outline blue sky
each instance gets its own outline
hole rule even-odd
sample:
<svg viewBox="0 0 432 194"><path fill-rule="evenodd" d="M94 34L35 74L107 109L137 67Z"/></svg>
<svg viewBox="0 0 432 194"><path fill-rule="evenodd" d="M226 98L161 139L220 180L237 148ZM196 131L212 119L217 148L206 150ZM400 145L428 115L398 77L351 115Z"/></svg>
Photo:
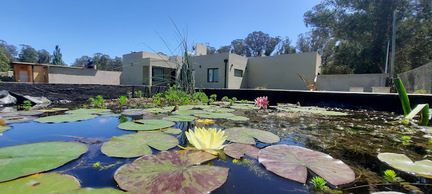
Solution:
<svg viewBox="0 0 432 194"><path fill-rule="evenodd" d="M189 44L202 43L208 43L217 49L221 46L228 45L235 39L244 39L250 33L254 31L262 31L273 36L289 37L294 47L298 34L309 31L303 20L303 14L321 1L319 0L239 0L235 1L225 0L210 1L200 0L63 0L0 0L2 7L0 14L0 39L20 48L19 44L28 44L37 50L45 49L52 54L56 44L60 45L64 61L70 66L75 59L85 55L91 56L98 52L108 55L112 58L135 51L163 52L167 54L180 54L174 49L179 45L179 41L176 30L171 20L172 19L182 33L187 39ZM161 38L168 44L167 48Z"/></svg>

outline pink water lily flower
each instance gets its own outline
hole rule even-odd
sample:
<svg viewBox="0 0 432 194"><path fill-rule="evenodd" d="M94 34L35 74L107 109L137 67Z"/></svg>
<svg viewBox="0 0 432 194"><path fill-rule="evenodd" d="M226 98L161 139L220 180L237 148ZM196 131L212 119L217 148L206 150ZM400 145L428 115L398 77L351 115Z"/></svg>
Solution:
<svg viewBox="0 0 432 194"><path fill-rule="evenodd" d="M267 96L263 97L265 96L261 97L259 97L255 99L255 104L260 107L266 109L268 104L268 98Z"/></svg>

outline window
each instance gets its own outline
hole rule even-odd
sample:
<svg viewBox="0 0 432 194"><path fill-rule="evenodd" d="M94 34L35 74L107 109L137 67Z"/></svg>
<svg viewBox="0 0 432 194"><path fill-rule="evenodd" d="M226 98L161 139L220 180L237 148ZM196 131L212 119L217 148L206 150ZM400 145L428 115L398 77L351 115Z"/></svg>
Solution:
<svg viewBox="0 0 432 194"><path fill-rule="evenodd" d="M234 76L237 77L243 77L243 70L238 69L234 69Z"/></svg>
<svg viewBox="0 0 432 194"><path fill-rule="evenodd" d="M162 68L153 68L152 71L152 81L163 81L163 77L164 69Z"/></svg>
<svg viewBox="0 0 432 194"><path fill-rule="evenodd" d="M218 82L218 69L216 68L209 68L208 71L208 82Z"/></svg>

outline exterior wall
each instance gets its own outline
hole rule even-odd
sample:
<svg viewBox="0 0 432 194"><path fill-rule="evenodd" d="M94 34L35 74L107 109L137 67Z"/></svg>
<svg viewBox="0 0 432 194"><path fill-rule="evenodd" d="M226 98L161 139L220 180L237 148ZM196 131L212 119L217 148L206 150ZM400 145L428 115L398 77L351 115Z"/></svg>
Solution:
<svg viewBox="0 0 432 194"><path fill-rule="evenodd" d="M312 79L320 72L321 58L317 52L310 52L306 53L289 54L267 57L259 57L249 58L245 76L248 77L247 82L247 88L264 87L271 89L280 89L303 90L307 90L306 84L300 79L297 73L301 74Z"/></svg>
<svg viewBox="0 0 432 194"><path fill-rule="evenodd" d="M103 71L91 69L77 68L58 66L49 66L49 74L48 72L49 78L48 77L49 83L53 83L76 84L95 84L116 85L120 85L120 76L122 72L107 71Z"/></svg>
<svg viewBox="0 0 432 194"><path fill-rule="evenodd" d="M234 54L230 53L229 55L227 79L228 79L228 88L232 89L236 89L243 88L247 87L247 83L246 70L248 59L244 57ZM243 72L243 76L241 77L235 77L234 73L236 69L244 71Z"/></svg>
<svg viewBox="0 0 432 194"><path fill-rule="evenodd" d="M24 82L25 80L29 80L26 82L31 82L32 80L31 74L32 75L31 71L31 67L30 65L18 64L14 64L14 70L15 80L19 82ZM27 76L26 78L22 78L20 74L20 71L25 71L27 72Z"/></svg>
<svg viewBox="0 0 432 194"><path fill-rule="evenodd" d="M196 56L208 55L207 54L207 46L200 44L196 44Z"/></svg>
<svg viewBox="0 0 432 194"><path fill-rule="evenodd" d="M432 78L432 62L427 64L419 67L403 73L399 74L398 73L398 77L402 79L400 80L402 81L407 92L414 92L418 90L426 90L427 93L432 93L432 84L431 86Z"/></svg>
<svg viewBox="0 0 432 194"><path fill-rule="evenodd" d="M48 67L46 66L33 66L33 82L36 83L48 83Z"/></svg>
<svg viewBox="0 0 432 194"><path fill-rule="evenodd" d="M225 59L229 59L229 53L217 53L217 54L198 56L192 57L191 60L192 68L194 69L195 73L195 86L198 88L224 88L225 86L225 65L224 61ZM209 68L217 68L218 70L218 82L208 82L207 79L207 73ZM227 64L230 64L229 60Z"/></svg>
<svg viewBox="0 0 432 194"><path fill-rule="evenodd" d="M349 91L351 87L363 87L365 92L372 92L372 87L384 87L386 83L386 79L388 76L388 74L338 74L336 75L319 75L317 79L318 86L318 90L337 91Z"/></svg>

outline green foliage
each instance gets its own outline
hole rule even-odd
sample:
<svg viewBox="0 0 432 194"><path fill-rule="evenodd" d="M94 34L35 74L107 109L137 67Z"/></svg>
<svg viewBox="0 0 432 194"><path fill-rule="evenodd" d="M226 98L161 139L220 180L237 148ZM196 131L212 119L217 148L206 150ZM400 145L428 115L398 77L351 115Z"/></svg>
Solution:
<svg viewBox="0 0 432 194"><path fill-rule="evenodd" d="M205 93L201 92L198 92L193 95L193 99L196 101L198 101L206 103L209 101L208 97Z"/></svg>
<svg viewBox="0 0 432 194"><path fill-rule="evenodd" d="M396 182L400 180L400 179L393 170L387 170L385 171L384 172L384 178L388 181L392 182Z"/></svg>
<svg viewBox="0 0 432 194"><path fill-rule="evenodd" d="M46 64L50 63L51 59L51 56L49 52L44 49L37 51L37 55L38 61L36 62Z"/></svg>
<svg viewBox="0 0 432 194"><path fill-rule="evenodd" d="M411 108L408 96L400 78L396 78L398 79L394 79L394 83L399 95L400 100L402 104L403 112L404 110L404 115L406 116L411 112Z"/></svg>
<svg viewBox="0 0 432 194"><path fill-rule="evenodd" d="M21 44L22 48L20 53L19 55L19 59L17 59L21 62L24 62L37 63L38 60L37 55L37 51L32 47L28 45Z"/></svg>
<svg viewBox="0 0 432 194"><path fill-rule="evenodd" d="M425 94L428 92L426 90L420 89L422 90L417 90L413 93L416 94Z"/></svg>
<svg viewBox="0 0 432 194"><path fill-rule="evenodd" d="M135 93L134 91L135 97L139 98L143 98L143 93L140 89L139 91L135 91Z"/></svg>
<svg viewBox="0 0 432 194"><path fill-rule="evenodd" d="M310 182L314 187L312 188L316 191L324 191L328 189L328 187L324 185L328 184L327 183L323 178L315 176L315 177L312 178Z"/></svg>
<svg viewBox="0 0 432 194"><path fill-rule="evenodd" d="M59 46L60 45L56 45L53 54L52 64L55 65L65 66L66 65L62 59L62 55L61 50Z"/></svg>
<svg viewBox="0 0 432 194"><path fill-rule="evenodd" d="M400 78L396 78L398 79L394 79L394 83L399 95L400 100L402 104L402 106L404 113L406 119L411 119L420 112L421 121L420 124L424 126L428 125L430 113L429 112L429 104L418 104L415 108L414 110L411 110L409 99L404 87Z"/></svg>
<svg viewBox="0 0 432 194"><path fill-rule="evenodd" d="M92 107L99 108L105 108L104 104L106 100L100 95L99 94L96 98L96 99L92 97L89 98L90 103L94 106Z"/></svg>
<svg viewBox="0 0 432 194"><path fill-rule="evenodd" d="M6 54L6 50L5 50L1 48L0 49L0 72L3 72L11 70L10 66L9 63L10 65L10 60L7 56Z"/></svg>
<svg viewBox="0 0 432 194"><path fill-rule="evenodd" d="M411 139L411 137L409 136L402 136L402 144L405 145L410 145Z"/></svg>
<svg viewBox="0 0 432 194"><path fill-rule="evenodd" d="M230 99L226 96L224 96L224 98L223 96L221 100L225 102L228 102L229 100Z"/></svg>
<svg viewBox="0 0 432 194"><path fill-rule="evenodd" d="M217 95L216 94L212 94L211 96L210 94L210 98L212 101L216 101L217 99Z"/></svg>
<svg viewBox="0 0 432 194"><path fill-rule="evenodd" d="M118 102L120 106L121 107L125 105L128 101L128 98L125 96L120 96L118 100Z"/></svg>
<svg viewBox="0 0 432 194"><path fill-rule="evenodd" d="M96 169L101 167L100 162L97 162L93 164L93 168L95 168Z"/></svg>
<svg viewBox="0 0 432 194"><path fill-rule="evenodd" d="M31 101L27 100L25 100L24 102L23 100L24 109L26 110L30 110L32 105Z"/></svg>
<svg viewBox="0 0 432 194"><path fill-rule="evenodd" d="M182 105L191 104L192 100L191 95L187 94L186 92L179 89L178 90L176 85L172 86L170 86L168 90L163 93L158 93L151 98L153 99L155 106L167 106Z"/></svg>

